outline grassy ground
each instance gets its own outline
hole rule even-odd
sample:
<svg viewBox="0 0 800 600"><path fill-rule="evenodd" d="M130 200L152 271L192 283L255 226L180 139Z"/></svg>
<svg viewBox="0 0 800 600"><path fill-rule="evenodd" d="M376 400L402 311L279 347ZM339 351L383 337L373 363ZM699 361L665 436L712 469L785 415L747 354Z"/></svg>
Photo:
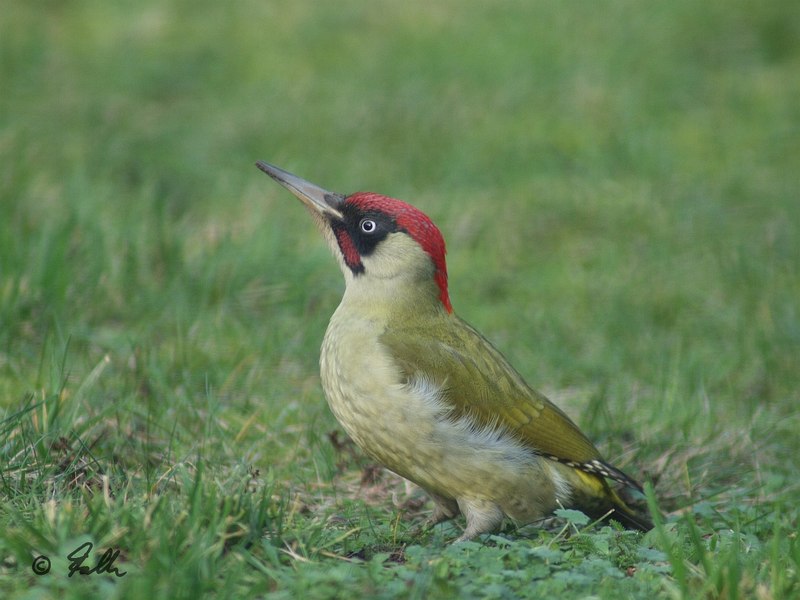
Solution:
<svg viewBox="0 0 800 600"><path fill-rule="evenodd" d="M439 2L361 3L72 0L6 3L0 17L0 591L3 598L300 597L666 597L787 598L800 596L798 429L800 425L800 6L796 2L536 3ZM478 543L449 546L459 523L411 535L430 507L421 493L370 464L339 431L322 398L316 364L324 327L342 292L341 276L300 206L252 165L265 158L335 191L369 189L410 200L432 216L448 238L452 296L456 310L497 344L530 381L560 402L617 465L652 484L666 520L646 536L586 524L570 511L546 527L511 528ZM87 567L108 548L120 552L112 566L127 574L68 575L68 554L86 542L94 544ZM41 554L51 559L50 573L35 576L31 561Z"/></svg>

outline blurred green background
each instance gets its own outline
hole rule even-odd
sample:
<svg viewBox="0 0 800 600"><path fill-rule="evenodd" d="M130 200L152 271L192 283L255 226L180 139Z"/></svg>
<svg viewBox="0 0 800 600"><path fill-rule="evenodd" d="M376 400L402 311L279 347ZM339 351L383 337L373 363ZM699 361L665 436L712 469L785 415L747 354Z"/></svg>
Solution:
<svg viewBox="0 0 800 600"><path fill-rule="evenodd" d="M229 490L251 474L277 498L301 498L307 512L292 513L272 542L332 570L321 551L340 556L387 541L374 531L343 536L330 519L358 490L337 491L337 481L360 468L356 458L342 468L340 451L325 436L337 427L325 405L317 377L318 344L342 290L341 274L299 204L252 165L264 159L337 192L376 191L410 201L430 215L446 235L454 309L494 341L531 384L553 395L614 461L638 477L652 479L666 513L710 501L709 531L736 511L757 511L743 520L756 540L793 544L781 529L796 524L800 357L800 4L791 1L555 2L258 2L53 0L4 3L0 20L0 446L3 471L0 552L10 556L0 572L0 589L13 596L31 583L22 557L36 546L26 523L54 548L87 534L122 545L139 578L114 587L118 594L157 589L220 593L218 572L242 580L212 533L208 545L220 551L173 564L174 589L164 582L157 559L177 553L168 526L187 505L180 489ZM42 506L49 500L83 514L103 476L116 496L104 525L49 518ZM167 531L119 533L119 523L147 510L160 497ZM759 555L740 582L744 593L763 582L775 595L797 583L767 579L769 560ZM299 593L291 561L281 554L265 578L269 591ZM92 590L36 579L44 594ZM203 509L193 507L185 535L198 531ZM396 515L387 499L375 518L388 524ZM358 574L337 591L366 589ZM682 591L716 585L700 575ZM269 552L247 550L263 570ZM653 576L648 593L670 583ZM763 514L783 514L788 521L763 521ZM308 541L312 527L326 542Z"/></svg>

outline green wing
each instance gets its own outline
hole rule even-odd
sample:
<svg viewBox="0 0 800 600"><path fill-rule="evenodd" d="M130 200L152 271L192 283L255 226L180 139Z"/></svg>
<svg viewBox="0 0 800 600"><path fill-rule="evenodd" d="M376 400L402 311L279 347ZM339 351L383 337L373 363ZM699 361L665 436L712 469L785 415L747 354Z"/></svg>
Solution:
<svg viewBox="0 0 800 600"><path fill-rule="evenodd" d="M443 400L451 405L454 418L468 416L481 425L497 424L511 432L537 453L560 461L588 467L594 463L605 465L599 452L567 415L541 394L530 388L502 355L479 333L455 315L449 323L427 322L413 326L394 325L381 335L380 340L389 351L406 378L410 379L422 374L443 388Z"/></svg>

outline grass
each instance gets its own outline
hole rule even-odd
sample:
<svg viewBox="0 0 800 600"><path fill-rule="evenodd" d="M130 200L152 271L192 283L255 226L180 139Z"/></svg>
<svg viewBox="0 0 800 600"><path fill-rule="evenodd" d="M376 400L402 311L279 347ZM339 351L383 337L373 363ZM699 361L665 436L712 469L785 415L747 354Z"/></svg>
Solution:
<svg viewBox="0 0 800 600"><path fill-rule="evenodd" d="M798 441L800 386L800 77L800 12L794 2L555 3L457 3L165 2L11 2L0 20L0 589L3 598L165 597L561 597L788 598L800 596ZM459 523L412 533L431 506L421 493L370 463L341 433L322 398L317 372L318 344L343 288L335 264L297 203L252 166L263 158L336 191L370 189L410 200L433 217L447 237L454 309L496 342L531 383L557 399L614 462L651 484L648 501L665 515L647 536L589 524L582 515L566 510L544 527L510 528L478 542L450 546ZM87 541L95 545L88 566L108 547L121 551L114 565L127 574L68 575L68 553ZM30 565L39 554L51 558L50 574L35 576Z"/></svg>

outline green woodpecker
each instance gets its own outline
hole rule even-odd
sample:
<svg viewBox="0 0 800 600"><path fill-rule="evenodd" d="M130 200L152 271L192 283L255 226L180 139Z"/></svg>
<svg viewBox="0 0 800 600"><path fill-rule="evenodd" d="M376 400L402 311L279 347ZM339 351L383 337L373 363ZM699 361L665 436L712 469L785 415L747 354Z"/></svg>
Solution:
<svg viewBox="0 0 800 600"><path fill-rule="evenodd" d="M496 530L506 516L519 523L529 523L547 515L560 506L576 508L595 518L613 518L629 528L651 529L649 519L629 508L607 482L607 478L641 491L639 484L610 464L565 413L528 385L497 349L473 328L453 313L448 292L444 240L438 228L424 213L405 202L373 193L334 194L272 165L259 161L257 166L300 199L309 210L340 265L346 284L342 301L331 318L321 349L321 380L330 408L348 434L364 452L387 468L422 487L436 504L430 525L464 514L467 526L458 541Z"/></svg>

